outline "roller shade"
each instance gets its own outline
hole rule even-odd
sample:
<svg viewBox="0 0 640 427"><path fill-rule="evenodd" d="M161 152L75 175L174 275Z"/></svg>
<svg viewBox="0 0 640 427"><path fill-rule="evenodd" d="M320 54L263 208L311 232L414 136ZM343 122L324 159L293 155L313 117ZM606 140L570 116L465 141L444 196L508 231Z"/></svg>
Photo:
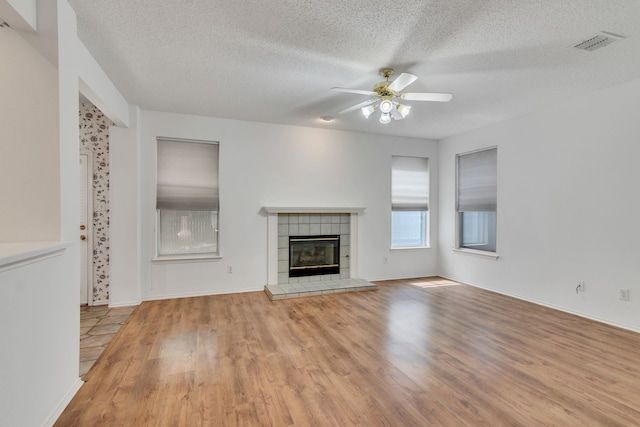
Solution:
<svg viewBox="0 0 640 427"><path fill-rule="evenodd" d="M218 143L208 143L196 141L174 140L158 138L157 143L157 209L192 211L216 211L219 207L218 163L219 147Z"/></svg>
<svg viewBox="0 0 640 427"><path fill-rule="evenodd" d="M428 158L414 157L392 156L392 211L428 211L429 187Z"/></svg>
<svg viewBox="0 0 640 427"><path fill-rule="evenodd" d="M497 148L493 148L466 154L458 155L458 177L457 212L485 211L496 211L497 203Z"/></svg>

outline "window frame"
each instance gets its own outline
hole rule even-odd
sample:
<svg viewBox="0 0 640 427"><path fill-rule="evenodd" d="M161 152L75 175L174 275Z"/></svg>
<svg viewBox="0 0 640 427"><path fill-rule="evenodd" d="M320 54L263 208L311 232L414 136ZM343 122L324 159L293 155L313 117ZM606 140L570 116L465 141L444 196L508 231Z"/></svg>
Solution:
<svg viewBox="0 0 640 427"><path fill-rule="evenodd" d="M470 255L475 255L492 259L498 259L497 244L498 242L497 197L496 193L496 207L494 212L496 217L494 231L492 238L495 243L495 250L480 249L467 247L461 245L463 228L462 224L463 218L463 212L458 210L459 202L459 186L460 182L459 175L459 160L461 156L468 155L485 151L496 150L496 190L497 188L497 182L498 168L497 164L498 158L498 146L496 145L456 154L455 157L455 206L454 213L455 215L454 252ZM483 212L481 211L467 211L470 212Z"/></svg>
<svg viewBox="0 0 640 427"><path fill-rule="evenodd" d="M215 230L216 246L218 252L204 253L195 253L168 255L164 255L160 254L159 248L161 236L160 217L162 209L158 209L155 205L154 226L154 255L152 262L156 263L169 262L196 262L205 260L213 260L222 258L220 247L220 215L219 188L218 192L217 210L206 211L209 212L217 212L217 226ZM216 172L218 181L217 184L219 187L220 165L219 157L221 145L219 141L164 137L156 136L155 153L155 183L154 206L158 201L158 192L157 188L158 178L158 143L161 141L168 141L214 145L218 146Z"/></svg>
<svg viewBox="0 0 640 427"><path fill-rule="evenodd" d="M390 250L394 251L398 250L401 251L411 250L430 249L430 218L429 199L431 186L430 171L430 161L429 157L423 156L393 155L391 157L391 201L392 199L390 214L390 231L389 239ZM426 164L426 172L427 176L426 189L427 192L426 197L427 201L426 203L427 207L423 210L401 209L394 209L393 206L394 191L393 180L393 157L400 158L415 158L424 160ZM424 235L422 236L424 240L424 244L416 245L404 245L394 246L393 223L393 212L406 212L408 211L413 212L419 212L423 214L424 219L420 227L424 229Z"/></svg>

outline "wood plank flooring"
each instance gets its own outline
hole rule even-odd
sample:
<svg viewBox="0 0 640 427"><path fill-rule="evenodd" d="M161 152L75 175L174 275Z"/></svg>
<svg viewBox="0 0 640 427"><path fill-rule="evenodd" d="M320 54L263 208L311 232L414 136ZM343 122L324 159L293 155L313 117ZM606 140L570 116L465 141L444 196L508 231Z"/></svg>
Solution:
<svg viewBox="0 0 640 427"><path fill-rule="evenodd" d="M86 377L86 382L58 420L56 426L541 426L640 426L640 335L440 278L377 282L379 290L272 301L262 292L144 302L123 327Z"/></svg>

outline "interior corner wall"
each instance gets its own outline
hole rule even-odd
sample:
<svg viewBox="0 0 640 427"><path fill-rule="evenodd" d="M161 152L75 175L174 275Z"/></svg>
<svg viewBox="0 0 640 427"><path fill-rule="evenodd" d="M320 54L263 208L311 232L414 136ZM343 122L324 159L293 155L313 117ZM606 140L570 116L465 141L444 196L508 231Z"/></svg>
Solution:
<svg viewBox="0 0 640 427"><path fill-rule="evenodd" d="M437 251L433 249L390 251L390 217L391 155L422 156L430 158L432 199L431 221L433 242L437 241L437 145L435 141L269 124L143 111L141 117L141 199L143 299L262 290L267 283L267 216L260 211L263 206L361 206L367 209L359 220L359 276L368 279L378 279L432 275L437 272ZM158 136L215 141L220 142L220 237L221 259L211 261L154 263L155 247L155 178L156 140ZM228 266L233 266L233 274L227 274Z"/></svg>
<svg viewBox="0 0 640 427"><path fill-rule="evenodd" d="M447 277L640 332L640 268L637 240L640 235L640 192L636 191L640 180L638 130L638 112L640 108L640 80L635 80L551 107L541 112L440 141L440 245L441 274ZM455 233L455 154L491 146L498 146L498 207L497 250L499 258L495 260L453 252ZM631 301L618 300L619 288L630 289ZM577 281L586 281L586 291L576 294Z"/></svg>

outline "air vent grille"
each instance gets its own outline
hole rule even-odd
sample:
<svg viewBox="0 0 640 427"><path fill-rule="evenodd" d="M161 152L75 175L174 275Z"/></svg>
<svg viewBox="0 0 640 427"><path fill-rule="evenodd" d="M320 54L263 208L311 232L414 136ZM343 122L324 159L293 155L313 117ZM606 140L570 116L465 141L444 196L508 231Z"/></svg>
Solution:
<svg viewBox="0 0 640 427"><path fill-rule="evenodd" d="M612 43L617 40L625 38L622 36L607 32L602 32L574 46L576 48L589 51L593 51L600 48L604 47Z"/></svg>

